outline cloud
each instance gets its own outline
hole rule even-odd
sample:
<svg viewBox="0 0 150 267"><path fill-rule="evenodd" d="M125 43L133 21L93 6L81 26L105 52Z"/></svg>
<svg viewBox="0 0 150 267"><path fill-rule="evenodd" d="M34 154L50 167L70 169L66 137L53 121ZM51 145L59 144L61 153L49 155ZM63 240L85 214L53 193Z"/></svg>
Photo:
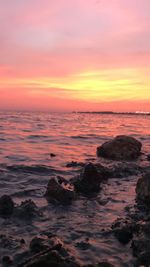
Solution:
<svg viewBox="0 0 150 267"><path fill-rule="evenodd" d="M98 1L92 0L50 0L15 0L11 1L7 0L0 0L0 16L1 20L0 27L0 90L11 91L14 95L14 101L18 101L19 97L23 95L26 97L33 94L39 96L50 94L57 98L67 99L90 100L98 98L100 102L104 97L110 99L124 99L126 95L130 99L139 99L140 97L150 99L150 94L148 90L150 83L148 78L150 67L150 22L149 18L150 0L102 0ZM124 84L118 82L123 79ZM139 93L141 89L144 97ZM92 73L91 77L86 75ZM83 74L86 76L81 78Z"/></svg>

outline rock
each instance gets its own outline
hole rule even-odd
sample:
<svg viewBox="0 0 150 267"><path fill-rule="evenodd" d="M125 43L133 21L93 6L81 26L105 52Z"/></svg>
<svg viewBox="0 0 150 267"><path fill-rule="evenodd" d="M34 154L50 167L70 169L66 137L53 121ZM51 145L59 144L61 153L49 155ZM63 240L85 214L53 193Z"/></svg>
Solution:
<svg viewBox="0 0 150 267"><path fill-rule="evenodd" d="M95 165L91 163L88 163L83 169L79 177L78 177L73 181L75 188L76 191L79 192L86 194L91 193L98 192L100 189L100 185L103 180L104 180L104 176L100 173Z"/></svg>
<svg viewBox="0 0 150 267"><path fill-rule="evenodd" d="M47 190L46 191L45 196L48 201L54 203L58 203L56 202L63 204L70 204L71 201L75 199L75 196L74 187L66 181L66 183L61 179L60 181L60 176L58 180L58 178L52 178L49 182L47 186Z"/></svg>
<svg viewBox="0 0 150 267"><path fill-rule="evenodd" d="M99 263L96 267L113 267L115 266L108 262L103 262Z"/></svg>
<svg viewBox="0 0 150 267"><path fill-rule="evenodd" d="M148 266L150 266L150 221L148 217L146 216L144 220L140 221L140 228L139 232L134 236L131 246L133 251L134 258L135 256L137 259L137 263L140 264L135 266L139 266L143 265L147 267Z"/></svg>
<svg viewBox="0 0 150 267"><path fill-rule="evenodd" d="M91 246L89 242L85 241L80 241L82 242L77 242L76 245L76 247L80 249L81 250L86 250L90 249Z"/></svg>
<svg viewBox="0 0 150 267"><path fill-rule="evenodd" d="M101 174L102 180L105 180L111 177L112 177L112 173L113 175L112 170L113 169L108 168L110 167L103 166L103 165L98 163L97 165L97 163L95 164L92 163L96 168L99 174L100 176Z"/></svg>
<svg viewBox="0 0 150 267"><path fill-rule="evenodd" d="M114 160L132 160L137 159L140 155L142 145L139 141L132 137L123 135L119 135L121 136L117 136L113 139L107 142L106 142L99 147L97 149L97 155L98 157L102 157Z"/></svg>
<svg viewBox="0 0 150 267"><path fill-rule="evenodd" d="M137 237L135 238L132 243L133 254L136 258L137 257L139 264L143 264L147 266L150 266L147 264L150 264L150 239L142 235L143 236Z"/></svg>
<svg viewBox="0 0 150 267"><path fill-rule="evenodd" d="M147 222L147 221L141 225L141 229L145 235L146 236L150 239L150 221Z"/></svg>
<svg viewBox="0 0 150 267"><path fill-rule="evenodd" d="M43 237L36 237L31 241L30 245L30 249L33 254L31 257L31 253L28 253L28 255L24 262L22 262L16 266L21 267L51 267L82 267L78 263L70 253L64 246L62 242L56 237L49 238Z"/></svg>
<svg viewBox="0 0 150 267"><path fill-rule="evenodd" d="M150 207L150 172L146 174L143 177L138 180L136 187L136 198L138 202L143 202L141 203L145 204Z"/></svg>
<svg viewBox="0 0 150 267"><path fill-rule="evenodd" d="M14 203L10 196L6 195L3 195L0 199L0 216L4 217L4 218L8 217L12 215L14 210Z"/></svg>
<svg viewBox="0 0 150 267"><path fill-rule="evenodd" d="M11 256L3 256L2 261L3 265L5 266L9 266L13 264L13 260Z"/></svg>
<svg viewBox="0 0 150 267"><path fill-rule="evenodd" d="M24 241L26 240L22 238L20 241L20 244L24 245L26 242Z"/></svg>
<svg viewBox="0 0 150 267"><path fill-rule="evenodd" d="M46 252L40 255L40 254L35 257L32 258L26 263L18 265L18 267L81 267L80 264L76 263L76 261L71 257L66 258L60 255L61 254L57 251L53 250L52 251Z"/></svg>
<svg viewBox="0 0 150 267"><path fill-rule="evenodd" d="M125 162L116 164L110 169L111 177L116 177L114 178L118 177L119 178L126 177L134 175L138 175L141 171L140 167L138 165L131 163L123 163Z"/></svg>
<svg viewBox="0 0 150 267"><path fill-rule="evenodd" d="M38 237L36 237L32 239L30 243L30 251L34 253L37 253L42 251L48 248L48 244L47 246L46 241L44 238Z"/></svg>
<svg viewBox="0 0 150 267"><path fill-rule="evenodd" d="M81 162L72 161L72 162L67 163L66 166L67 168L78 167L84 167L85 163Z"/></svg>
<svg viewBox="0 0 150 267"><path fill-rule="evenodd" d="M50 157L56 157L56 154L52 153L50 153Z"/></svg>
<svg viewBox="0 0 150 267"><path fill-rule="evenodd" d="M33 238L30 243L30 251L35 254L36 253L38 253L48 249L53 249L59 251L62 247L63 249L63 242L58 238L55 236L54 238L53 236L49 238L46 236L37 236Z"/></svg>
<svg viewBox="0 0 150 267"><path fill-rule="evenodd" d="M115 236L118 240L120 243L124 244L128 244L133 237L133 234L131 230L127 227L122 227L124 228L117 229L114 231L115 235Z"/></svg>
<svg viewBox="0 0 150 267"><path fill-rule="evenodd" d="M150 154L147 155L147 160L150 161Z"/></svg>
<svg viewBox="0 0 150 267"><path fill-rule="evenodd" d="M0 246L1 250L2 248L6 249L6 248L11 251L13 249L17 249L21 247L20 239L16 238L13 236L2 234L0 234Z"/></svg>
<svg viewBox="0 0 150 267"><path fill-rule="evenodd" d="M113 224L112 226L113 232L115 236L120 243L124 244L124 245L129 243L133 237L133 233L138 229L135 228L137 228L136 224L134 224L130 221L126 219L117 219Z"/></svg>
<svg viewBox="0 0 150 267"><path fill-rule="evenodd" d="M51 236L48 240L48 244L51 248L55 248L55 250L60 251L61 249L61 253L63 251L64 253L65 247L64 249L64 245L62 241L63 240L61 240L56 236ZM66 254L68 255L67 252Z"/></svg>
<svg viewBox="0 0 150 267"><path fill-rule="evenodd" d="M20 206L16 207L15 210L15 211L14 215L20 219L24 219L28 220L38 216L42 216L42 215L35 203L30 199L29 200L23 201Z"/></svg>

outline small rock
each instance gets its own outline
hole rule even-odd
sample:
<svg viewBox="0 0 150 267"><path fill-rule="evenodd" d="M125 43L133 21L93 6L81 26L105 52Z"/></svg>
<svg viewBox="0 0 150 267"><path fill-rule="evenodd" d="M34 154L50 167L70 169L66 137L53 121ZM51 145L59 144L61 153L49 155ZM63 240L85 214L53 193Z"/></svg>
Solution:
<svg viewBox="0 0 150 267"><path fill-rule="evenodd" d="M73 161L66 164L67 169L68 168L77 167L83 167L85 164L83 162L79 162Z"/></svg>
<svg viewBox="0 0 150 267"><path fill-rule="evenodd" d="M56 154L52 153L50 153L50 157L56 157Z"/></svg>
<svg viewBox="0 0 150 267"><path fill-rule="evenodd" d="M95 165L91 163L88 163L83 169L79 177L76 178L73 183L74 183L75 188L77 192L80 192L86 194L97 192L100 190L100 185L103 180L104 180L104 176L100 173Z"/></svg>
<svg viewBox="0 0 150 267"><path fill-rule="evenodd" d="M77 247L82 250L86 250L90 248L90 244L89 243L85 241L80 241L82 242L78 242L76 243L76 247Z"/></svg>
<svg viewBox="0 0 150 267"><path fill-rule="evenodd" d="M20 241L20 242L22 245L25 244L25 240L22 238Z"/></svg>
<svg viewBox="0 0 150 267"><path fill-rule="evenodd" d="M58 202L64 204L70 204L71 201L75 199L75 196L74 187L66 181L66 183L65 184L61 178L61 180L55 177L50 180L47 186L47 189L45 195L46 199L50 202L54 203Z"/></svg>
<svg viewBox="0 0 150 267"><path fill-rule="evenodd" d="M2 260L2 264L3 262L4 266L8 266L12 265L13 261L14 260L10 257L12 256L3 256Z"/></svg>
<svg viewBox="0 0 150 267"><path fill-rule="evenodd" d="M139 141L132 137L123 135L118 135L120 136L117 136L113 139L107 142L106 142L99 147L97 149L97 155L98 157L102 157L114 160L134 160L138 158L140 156L142 144Z"/></svg>
<svg viewBox="0 0 150 267"><path fill-rule="evenodd" d="M12 215L14 210L14 203L10 196L6 195L3 195L0 199L0 216L4 217L4 218L8 217Z"/></svg>
<svg viewBox="0 0 150 267"><path fill-rule="evenodd" d="M100 263L95 267L113 267L115 266L110 263L105 261L106 262L102 262Z"/></svg>
<svg viewBox="0 0 150 267"><path fill-rule="evenodd" d="M150 161L150 154L147 155L147 160Z"/></svg>
<svg viewBox="0 0 150 267"><path fill-rule="evenodd" d="M128 228L124 227L125 228L117 229L115 231L115 235L119 242L123 244L128 244L133 237L133 235L132 231Z"/></svg>
<svg viewBox="0 0 150 267"><path fill-rule="evenodd" d="M46 244L46 240L40 237L36 237L32 239L30 243L30 248L31 252L36 253L40 252L48 248L48 245Z"/></svg>
<svg viewBox="0 0 150 267"><path fill-rule="evenodd" d="M143 177L138 180L136 187L136 198L138 202L143 202L141 203L145 204L150 207L150 172L146 174Z"/></svg>
<svg viewBox="0 0 150 267"><path fill-rule="evenodd" d="M127 220L117 219L113 224L112 226L113 232L118 241L123 244L128 244L131 240L133 237L133 232L135 227L132 223Z"/></svg>

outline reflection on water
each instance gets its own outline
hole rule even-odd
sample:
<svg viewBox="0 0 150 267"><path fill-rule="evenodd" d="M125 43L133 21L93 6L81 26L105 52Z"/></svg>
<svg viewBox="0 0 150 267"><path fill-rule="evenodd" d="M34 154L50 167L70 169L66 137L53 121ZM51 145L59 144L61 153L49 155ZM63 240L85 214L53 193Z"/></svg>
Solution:
<svg viewBox="0 0 150 267"><path fill-rule="evenodd" d="M111 137L120 134L130 134L135 137L142 138L147 136L149 138L150 135L148 127L149 121L149 116L110 115L100 114L60 114L26 113L17 113L13 114L9 113L6 114L0 113L0 118L1 124L0 135L1 161L8 163L15 163L24 158L29 164L49 164L50 160L49 153L56 153L58 158L53 161L53 165L59 167L64 165L68 161L72 160L85 159L86 155L93 157L95 153L96 146Z"/></svg>
<svg viewBox="0 0 150 267"><path fill-rule="evenodd" d="M102 191L95 197L91 199L80 197L69 207L56 206L48 205L45 199L43 198L48 180L53 175L59 175L63 176L67 179L76 175L80 172L80 167L72 168L67 168L66 164L72 161L84 162L92 160L96 161L96 147L108 140L112 137L121 134L130 134L143 142L143 151L148 152L150 148L149 116L144 116L100 114L57 114L35 113L6 113L0 112L0 119L0 195L7 194L11 195L17 204L23 200L31 198L41 209L44 215L41 219L37 219L29 224L14 219L7 221L0 218L1 231L17 237L25 237L27 244L31 239L31 237L39 233L39 231L47 231L54 232L63 238L66 243L70 244L77 256L81 260L85 263L91 262L105 258L109 259L119 266L132 266L132 256L128 245L124 246L120 245L109 232L111 224L117 217L125 214L125 207L134 203L135 193L134 193L137 177L117 178L112 179L103 185ZM83 251L77 244L87 238L89 239L90 247ZM11 254L16 253L16 248L11 248ZM50 153L56 154L56 157L51 157ZM1 252L5 254L7 250Z"/></svg>

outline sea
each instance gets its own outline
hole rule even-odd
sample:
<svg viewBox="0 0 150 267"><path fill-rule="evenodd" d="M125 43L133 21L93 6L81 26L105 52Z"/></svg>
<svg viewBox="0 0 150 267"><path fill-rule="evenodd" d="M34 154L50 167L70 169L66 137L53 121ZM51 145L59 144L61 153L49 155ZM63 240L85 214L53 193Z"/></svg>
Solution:
<svg viewBox="0 0 150 267"><path fill-rule="evenodd" d="M115 266L122 267L131 267L133 263L134 259L130 248L131 244L125 245L120 244L113 235L108 232L112 224L118 217L122 217L126 215L126 207L134 206L135 200L135 188L138 176L133 175L121 178L117 177L108 180L103 186L101 191L95 196L91 198L83 196L79 196L72 204L67 206L48 203L44 196L49 178L56 176L61 176L68 180L80 174L82 167L77 164L69 164L73 162L81 163L96 162L106 165L113 163L96 156L96 148L105 142L118 135L129 135L134 137L142 142L142 155L136 163L145 166L150 164L146 159L146 155L150 153L150 116L143 114L120 114L86 113L63 113L29 112L8 112L0 111L0 197L5 194L10 195L17 206L23 201L31 199L37 206L44 216L37 217L30 221L13 217L8 219L0 218L0 257L7 255L15 258L26 251L32 238L40 235L45 232L50 232L59 236L72 251L75 256L82 264L90 264L106 259L112 262ZM9 241L5 246L2 244L1 235L6 235ZM25 242L24 246L18 246L18 240L23 238ZM89 246L84 246L85 239L89 241Z"/></svg>

